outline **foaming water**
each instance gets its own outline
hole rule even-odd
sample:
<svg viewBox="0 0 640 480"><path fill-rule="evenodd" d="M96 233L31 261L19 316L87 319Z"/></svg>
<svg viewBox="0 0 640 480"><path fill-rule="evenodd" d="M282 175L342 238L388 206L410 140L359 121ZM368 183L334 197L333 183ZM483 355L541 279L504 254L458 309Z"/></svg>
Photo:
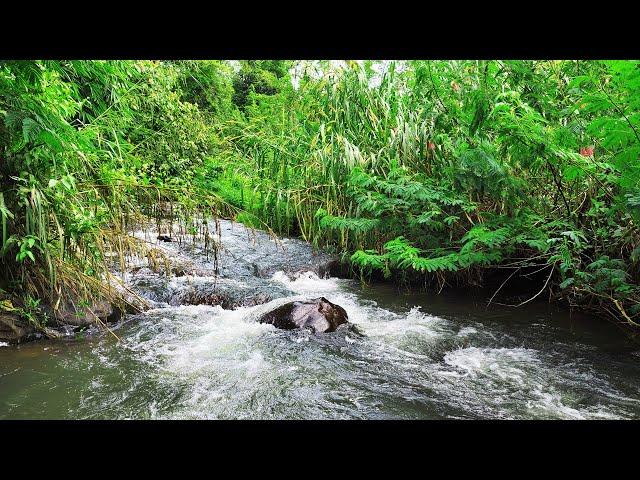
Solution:
<svg viewBox="0 0 640 480"><path fill-rule="evenodd" d="M334 278L328 278L324 279L320 278L313 272L302 272L296 275L292 279L282 271L277 271L272 275L272 280L283 285L293 292L304 294L309 293L336 292L339 288L339 285L348 283L348 281Z"/></svg>
<svg viewBox="0 0 640 480"><path fill-rule="evenodd" d="M388 418L546 418L585 419L639 418L640 369L637 365L638 349L627 344L606 350L605 341L582 334L583 344L572 337L563 324L544 320L545 310L527 310L521 321L503 321L477 310L468 300L449 303L450 315L443 315L424 298L406 297L380 289L365 293L356 281L319 277L310 271L291 276L278 270L268 281L292 293L262 305L226 310L218 306L196 305L170 306L166 304L126 320L115 328L120 344L111 336L96 332L84 340L54 341L0 349L0 418L175 418L179 419ZM260 315L288 301L323 296L345 308L351 325L343 325L330 334L315 335L306 330L286 331L256 322ZM173 279L170 288L179 289L187 279Z"/></svg>

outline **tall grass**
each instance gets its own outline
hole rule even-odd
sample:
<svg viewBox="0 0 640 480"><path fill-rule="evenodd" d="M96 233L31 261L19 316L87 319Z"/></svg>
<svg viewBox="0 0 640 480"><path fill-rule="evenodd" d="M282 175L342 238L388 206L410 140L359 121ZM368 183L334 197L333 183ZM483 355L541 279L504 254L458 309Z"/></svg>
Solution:
<svg viewBox="0 0 640 480"><path fill-rule="evenodd" d="M128 233L151 218L157 229L179 222L187 235L201 235L216 249L202 221L219 216L236 216L246 223L305 238L316 245L340 251L363 274L378 272L398 280L413 277L437 286L482 284L487 275L503 269L516 276L544 271L540 293L578 307L603 312L632 326L640 322L640 231L640 135L638 62L526 61L436 61L392 62L377 79L368 63L347 62L344 68L321 67L317 77L304 76L294 88L283 61L247 61L236 74L223 62L80 61L14 62L0 62L0 218L2 225L1 288L17 302L33 295L54 306L79 296L125 298L104 281L115 267L123 271L128 257L150 253Z"/></svg>
<svg viewBox="0 0 640 480"><path fill-rule="evenodd" d="M636 127L639 118L633 98L639 87L637 62L518 62L482 61L430 62L413 62L398 70L393 63L375 86L365 68L353 62L340 72L328 72L319 79L304 79L298 87L274 96L256 96L246 110L246 120L227 122L220 127L230 155L228 173L250 187L252 213L282 233L297 234L319 246L330 246L350 257L355 266L388 274L407 272L427 274L442 287L453 280L463 284L482 282L483 273L504 267L526 273L546 266L550 272L542 290L575 306L601 311L634 326L640 314L637 257L630 255L638 238L638 210L627 199L636 198L639 186ZM628 225L621 240L619 226ZM594 273L602 266L607 273Z"/></svg>
<svg viewBox="0 0 640 480"><path fill-rule="evenodd" d="M196 224L200 227L183 232L190 237L203 236L215 257L216 242L210 241L211 231L202 228L204 220L222 215L234 215L233 208L214 193L192 183L192 177L206 172L205 157L213 153L213 132L204 115L196 106L183 100L180 87L181 65L158 62L108 61L13 61L0 63L0 146L3 159L0 169L0 212L2 216L2 249L0 253L0 289L11 299L4 305L12 311L24 311L26 298L37 298L41 309L39 321L46 321L44 313L80 304L89 305L98 300L106 300L122 310L142 308L143 302L125 290L113 271L124 271L130 257L150 257L150 246L130 235L133 228L162 227L162 223ZM170 215L158 208L159 204L170 204Z"/></svg>

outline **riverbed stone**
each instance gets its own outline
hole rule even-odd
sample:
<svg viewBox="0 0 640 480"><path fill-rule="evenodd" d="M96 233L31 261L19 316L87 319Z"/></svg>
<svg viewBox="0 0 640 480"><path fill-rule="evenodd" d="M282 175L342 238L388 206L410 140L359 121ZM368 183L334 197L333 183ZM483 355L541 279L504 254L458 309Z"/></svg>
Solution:
<svg viewBox="0 0 640 480"><path fill-rule="evenodd" d="M21 318L19 315L6 312L0 312L0 341L10 343L19 343L32 337L36 332L35 327L26 320Z"/></svg>
<svg viewBox="0 0 640 480"><path fill-rule="evenodd" d="M79 303L73 304L70 303L62 306L53 312L53 316L59 323L64 324L82 327L98 323L116 320L118 314L109 302L101 300L85 306Z"/></svg>
<svg viewBox="0 0 640 480"><path fill-rule="evenodd" d="M42 331L45 336L50 339L59 339L63 337L64 337L64 333L60 331L53 328L46 327L42 327Z"/></svg>
<svg viewBox="0 0 640 480"><path fill-rule="evenodd" d="M261 316L258 321L261 323L268 323L282 329L310 328L314 333L322 333L335 331L338 326L348 322L348 316L346 311L340 306L331 302L324 297L309 300L289 302Z"/></svg>
<svg viewBox="0 0 640 480"><path fill-rule="evenodd" d="M266 303L274 299L292 295L292 292L284 287L261 278L246 278L242 280L234 280L209 276L201 277L195 276L167 278L151 274L139 274L132 278L131 285L140 295L153 302L166 303L172 306L187 305L219 305L226 309L234 309L240 307L248 307Z"/></svg>

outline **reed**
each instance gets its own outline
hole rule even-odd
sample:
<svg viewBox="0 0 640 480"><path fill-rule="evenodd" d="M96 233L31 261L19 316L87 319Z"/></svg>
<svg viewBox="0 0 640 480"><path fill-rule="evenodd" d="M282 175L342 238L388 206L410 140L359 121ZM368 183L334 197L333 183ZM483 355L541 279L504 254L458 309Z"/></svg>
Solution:
<svg viewBox="0 0 640 480"><path fill-rule="evenodd" d="M485 273L509 265L514 271L543 262L552 268L542 290L578 308L594 308L633 326L640 313L637 258L638 210L634 203L639 191L637 106L633 99L640 86L637 62L471 61L440 62L422 61L391 65L375 84L365 65L352 62L339 71L328 69L319 78L302 80L298 89L276 95L258 96L246 108L246 119L221 124L234 173L250 188L250 211L281 233L297 234L319 246L328 247L349 256L354 267L368 273L377 270L399 279L416 274L439 285L481 283ZM596 281L595 265L606 265L606 275ZM615 230L625 224L625 241ZM614 246L605 239L618 238Z"/></svg>

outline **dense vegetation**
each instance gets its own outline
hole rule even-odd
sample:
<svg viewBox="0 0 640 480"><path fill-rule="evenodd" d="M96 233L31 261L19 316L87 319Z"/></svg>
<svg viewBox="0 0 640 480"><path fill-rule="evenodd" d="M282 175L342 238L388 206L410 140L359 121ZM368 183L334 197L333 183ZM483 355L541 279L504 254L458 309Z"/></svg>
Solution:
<svg viewBox="0 0 640 480"><path fill-rule="evenodd" d="M523 303L544 295L637 327L640 322L640 170L640 61L413 61L409 62L169 61L84 61L2 62L0 68L0 213L2 217L1 287L5 293L4 307L37 319L40 302L55 306L68 295L75 298L118 297L103 280L109 276L108 259L125 257L140 248L126 232L140 215L152 216L167 201L193 234L199 233L197 221L202 215L229 216L282 233L299 235L315 244L341 251L360 275L380 274L398 281L419 279L435 286L482 284L490 273L508 271L499 289L508 289L511 278L526 275L540 280L536 289Z"/></svg>

